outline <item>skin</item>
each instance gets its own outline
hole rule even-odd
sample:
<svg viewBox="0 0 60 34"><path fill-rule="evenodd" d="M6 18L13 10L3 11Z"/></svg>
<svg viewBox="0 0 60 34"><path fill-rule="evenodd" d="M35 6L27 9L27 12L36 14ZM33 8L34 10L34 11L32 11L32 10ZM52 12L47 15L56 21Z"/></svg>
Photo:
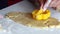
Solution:
<svg viewBox="0 0 60 34"><path fill-rule="evenodd" d="M50 3L50 7L59 8L60 8L60 0L52 0L51 5Z"/></svg>
<svg viewBox="0 0 60 34"><path fill-rule="evenodd" d="M52 2L51 2L49 7L58 8L60 8L60 0L52 0ZM35 4L33 3L37 2L38 3L41 8L42 2L44 7L44 3L45 4L47 0L28 0L32 2L31 3Z"/></svg>
<svg viewBox="0 0 60 34"><path fill-rule="evenodd" d="M56 8L60 8L60 0L52 0L51 4L50 2L50 7ZM43 0L39 0L39 1L42 5L42 1ZM43 2L44 3L46 3L47 0L46 0L44 1Z"/></svg>

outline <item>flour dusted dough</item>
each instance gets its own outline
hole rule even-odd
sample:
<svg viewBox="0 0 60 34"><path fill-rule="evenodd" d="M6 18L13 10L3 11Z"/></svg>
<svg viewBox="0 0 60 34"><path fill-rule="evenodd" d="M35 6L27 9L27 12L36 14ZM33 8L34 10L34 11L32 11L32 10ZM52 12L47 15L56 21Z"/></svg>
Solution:
<svg viewBox="0 0 60 34"><path fill-rule="evenodd" d="M7 14L6 13L6 18L10 18L11 19L17 23L21 24L32 27L40 28L45 27L43 28L48 27L49 28L50 27L54 27L60 25L60 23L57 19L50 17L50 18L46 20L42 20L38 21L32 18L32 17L31 13L27 13L17 12L11 12Z"/></svg>

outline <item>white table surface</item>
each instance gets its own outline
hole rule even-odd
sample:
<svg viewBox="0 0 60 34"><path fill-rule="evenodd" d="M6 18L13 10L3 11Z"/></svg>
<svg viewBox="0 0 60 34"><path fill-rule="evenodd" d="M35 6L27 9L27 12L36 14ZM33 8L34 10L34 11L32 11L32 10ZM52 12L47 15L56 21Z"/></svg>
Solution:
<svg viewBox="0 0 60 34"><path fill-rule="evenodd" d="M20 24L14 23L12 24L14 24L11 29L11 32L13 32L9 34L60 34L60 29L57 29L55 28L47 30L46 28L46 30L42 30L29 27L24 26ZM23 1L21 2L20 2L8 7L1 10L0 9L0 14L4 15L9 12L13 11L17 11L28 12L32 12L34 9L33 5L27 1ZM56 10L50 9L51 11L51 16L60 20L60 15L59 17L60 13L55 11Z"/></svg>

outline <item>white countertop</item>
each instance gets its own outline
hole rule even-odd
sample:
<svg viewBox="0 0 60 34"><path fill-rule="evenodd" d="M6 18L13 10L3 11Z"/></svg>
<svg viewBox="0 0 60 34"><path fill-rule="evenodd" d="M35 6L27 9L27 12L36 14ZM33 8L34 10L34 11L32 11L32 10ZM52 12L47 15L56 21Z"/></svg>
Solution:
<svg viewBox="0 0 60 34"><path fill-rule="evenodd" d="M11 28L11 33L9 34L60 34L60 29L54 29L56 28L48 30L43 30L32 28L24 26L20 24L12 23L14 24ZM20 2L8 7L1 10L0 9L0 14L4 15L9 12L13 11L17 11L28 12L32 12L34 9L33 5L30 3L26 1L21 1L23 2ZM51 14L52 12L51 16L54 17L60 20L60 16L59 18L60 13L56 12L54 11L56 10L49 9L52 11ZM57 16L58 17L56 17L56 16Z"/></svg>

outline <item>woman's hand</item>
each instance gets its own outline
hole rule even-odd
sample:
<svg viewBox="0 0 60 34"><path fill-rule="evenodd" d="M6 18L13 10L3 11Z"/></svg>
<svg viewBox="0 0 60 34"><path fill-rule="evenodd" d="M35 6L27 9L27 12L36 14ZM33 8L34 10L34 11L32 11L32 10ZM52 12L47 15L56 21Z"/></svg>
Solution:
<svg viewBox="0 0 60 34"><path fill-rule="evenodd" d="M60 0L52 0L50 4L50 7L57 8L59 9L60 7ZM39 0L40 4L43 4L41 3L45 4L47 0Z"/></svg>
<svg viewBox="0 0 60 34"><path fill-rule="evenodd" d="M60 0L52 0L51 5L50 3L50 7L57 8L59 8L60 10Z"/></svg>

